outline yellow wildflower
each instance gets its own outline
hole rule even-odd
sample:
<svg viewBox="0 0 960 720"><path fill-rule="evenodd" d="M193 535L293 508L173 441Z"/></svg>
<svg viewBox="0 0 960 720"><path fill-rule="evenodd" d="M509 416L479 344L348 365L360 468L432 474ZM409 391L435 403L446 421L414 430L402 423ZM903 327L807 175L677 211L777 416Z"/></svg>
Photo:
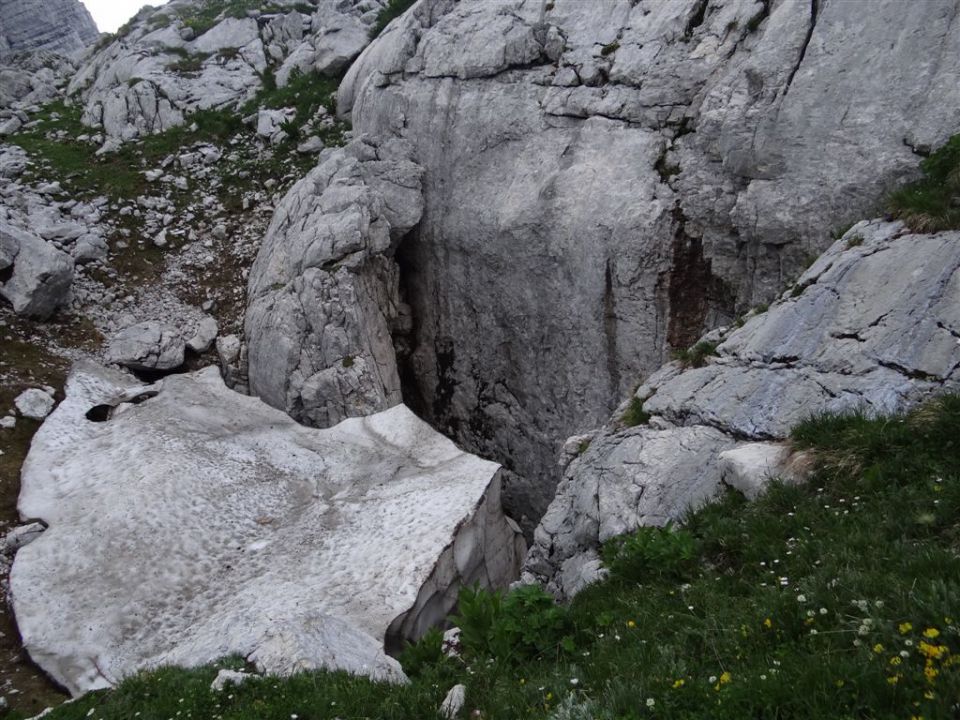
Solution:
<svg viewBox="0 0 960 720"><path fill-rule="evenodd" d="M902 664L902 660L899 656L895 656L891 658L890 659L889 664L892 665L896 666Z"/></svg>
<svg viewBox="0 0 960 720"><path fill-rule="evenodd" d="M911 719L909 720L924 720L923 716L921 716L911 715Z"/></svg>
<svg viewBox="0 0 960 720"><path fill-rule="evenodd" d="M682 679L678 679L674 682L672 687L675 689L681 688L685 683L685 680L681 678Z"/></svg>
<svg viewBox="0 0 960 720"><path fill-rule="evenodd" d="M921 640L918 647L920 653L929 659L934 659L939 660L948 653L948 648L943 645L934 645Z"/></svg>
<svg viewBox="0 0 960 720"><path fill-rule="evenodd" d="M841 688L845 686L845 681L841 679L835 680L835 684L837 688Z"/></svg>
<svg viewBox="0 0 960 720"><path fill-rule="evenodd" d="M552 700L553 696L552 692L548 692L545 699L548 701Z"/></svg>
<svg viewBox="0 0 960 720"><path fill-rule="evenodd" d="M923 631L923 636L929 639L934 639L940 636L940 632L935 628L928 628Z"/></svg>
<svg viewBox="0 0 960 720"><path fill-rule="evenodd" d="M899 624L899 630L900 634L905 634L911 631L914 628L910 622L904 622Z"/></svg>
<svg viewBox="0 0 960 720"><path fill-rule="evenodd" d="M768 628L768 629L772 627L772 621L768 616L763 622L764 627Z"/></svg>
<svg viewBox="0 0 960 720"><path fill-rule="evenodd" d="M935 698L935 694L932 690L928 690L924 692L924 698L930 700L934 699Z"/></svg>
<svg viewBox="0 0 960 720"><path fill-rule="evenodd" d="M936 678L939 674L939 670L934 667L928 665L924 670L924 674L928 683L934 683Z"/></svg>
<svg viewBox="0 0 960 720"><path fill-rule="evenodd" d="M897 675L887 677L887 683L892 685L896 685L899 680L900 676L899 674Z"/></svg>
<svg viewBox="0 0 960 720"><path fill-rule="evenodd" d="M631 629L636 627L636 622L632 620L628 620L626 624L628 628L632 628Z"/></svg>
<svg viewBox="0 0 960 720"><path fill-rule="evenodd" d="M732 676L730 672L724 671L721 675L719 679L719 683L724 684L728 683L732 680Z"/></svg>
<svg viewBox="0 0 960 720"><path fill-rule="evenodd" d="M882 644L878 643L873 646L873 652L877 654L879 654L883 652L884 648Z"/></svg>

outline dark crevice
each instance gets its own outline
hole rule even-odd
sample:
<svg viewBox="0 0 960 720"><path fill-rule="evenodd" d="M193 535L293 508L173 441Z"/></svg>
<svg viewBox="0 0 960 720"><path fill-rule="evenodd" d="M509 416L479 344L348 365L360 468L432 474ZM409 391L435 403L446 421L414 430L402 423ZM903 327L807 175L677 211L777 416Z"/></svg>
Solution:
<svg viewBox="0 0 960 720"><path fill-rule="evenodd" d="M0 270L0 283L5 283L11 280L13 276L14 270L14 265L12 264L7 267Z"/></svg>
<svg viewBox="0 0 960 720"><path fill-rule="evenodd" d="M613 278L610 258L608 259L605 268L604 313L604 328L607 362L607 369L610 385L611 397L617 397L620 387L620 377L618 357L617 335L616 299L613 287Z"/></svg>
<svg viewBox="0 0 960 720"><path fill-rule="evenodd" d="M693 35L695 30L703 24L709 4L709 0L700 0L695 6L686 26L685 33L685 38L690 39Z"/></svg>
<svg viewBox="0 0 960 720"><path fill-rule="evenodd" d="M723 280L712 273L712 261L704 256L702 239L688 234L686 227L687 220L678 204L673 211L676 228L673 239L670 269L665 278L661 278L661 283L665 282L668 299L668 316L667 343L668 349L678 350L688 348L698 340L704 331L709 311L713 310L732 316L735 308L736 294Z"/></svg>
<svg viewBox="0 0 960 720"><path fill-rule="evenodd" d="M809 25L807 31L798 59L793 68L788 78L784 89L783 96L785 97L789 90L795 76L803 62L817 22L819 6L819 0L811 0L811 13Z"/></svg>

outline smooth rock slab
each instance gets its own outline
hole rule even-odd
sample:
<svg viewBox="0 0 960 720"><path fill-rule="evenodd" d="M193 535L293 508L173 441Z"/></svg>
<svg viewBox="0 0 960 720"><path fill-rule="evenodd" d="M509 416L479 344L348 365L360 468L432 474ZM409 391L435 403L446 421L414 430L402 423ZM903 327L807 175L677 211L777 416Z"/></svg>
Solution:
<svg viewBox="0 0 960 720"><path fill-rule="evenodd" d="M384 639L414 638L452 609L460 582L504 585L517 575L524 548L518 533L499 508L499 466L462 452L402 406L325 430L306 429L258 400L228 390L213 367L145 386L128 376L90 364L80 364L67 381L66 398L37 433L23 470L20 514L47 523L49 530L18 554L10 577L13 604L26 649L37 663L74 694L108 686L137 671L166 664L194 666L239 653L268 673L290 673L309 668L335 668L396 681L405 679L398 663L384 653ZM105 404L116 407L105 422L87 420L88 410Z"/></svg>

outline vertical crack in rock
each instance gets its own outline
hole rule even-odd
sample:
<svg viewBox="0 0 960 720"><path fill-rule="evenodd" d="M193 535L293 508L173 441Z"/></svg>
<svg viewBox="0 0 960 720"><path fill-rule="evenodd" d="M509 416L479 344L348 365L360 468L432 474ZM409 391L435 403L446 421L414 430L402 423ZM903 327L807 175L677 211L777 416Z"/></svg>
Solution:
<svg viewBox="0 0 960 720"><path fill-rule="evenodd" d="M607 371L612 396L616 396L619 391L620 375L618 362L616 296L613 287L613 281L611 263L609 257L606 262L604 284L604 332L606 343Z"/></svg>
<svg viewBox="0 0 960 720"><path fill-rule="evenodd" d="M789 91L795 76L803 62L817 23L819 7L819 0L811 0L810 20L806 35L797 60L789 75L783 91L784 98Z"/></svg>

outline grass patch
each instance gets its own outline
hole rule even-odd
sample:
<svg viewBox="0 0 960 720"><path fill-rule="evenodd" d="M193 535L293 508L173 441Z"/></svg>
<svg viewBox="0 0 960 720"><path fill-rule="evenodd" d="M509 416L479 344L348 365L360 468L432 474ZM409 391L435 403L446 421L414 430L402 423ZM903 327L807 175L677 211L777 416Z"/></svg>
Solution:
<svg viewBox="0 0 960 720"><path fill-rule="evenodd" d="M646 424L650 419L651 415L644 410L643 403L638 397L632 397L626 411L620 420L626 427L633 427Z"/></svg>
<svg viewBox="0 0 960 720"><path fill-rule="evenodd" d="M620 47L619 42L615 41L603 46L601 49L601 56L606 57L616 52Z"/></svg>
<svg viewBox="0 0 960 720"><path fill-rule="evenodd" d="M464 718L567 718L704 720L847 718L956 718L960 688L960 396L938 400L909 415L875 420L859 415L817 417L797 427L793 441L820 457L812 482L802 486L773 485L763 497L752 503L732 492L688 517L684 528L647 528L607 544L603 552L611 576L583 591L569 606L555 605L534 587L503 595L466 590L460 603L461 660L442 657L439 633L432 632L401 656L412 683L394 687L338 673L307 673L288 679L260 678L218 694L208 689L217 669L165 669L128 679L115 691L92 694L54 711L49 720L119 719L218 718L225 720L350 718L431 719L453 683L467 685Z"/></svg>
<svg viewBox="0 0 960 720"><path fill-rule="evenodd" d="M417 0L389 0L388 4L381 10L370 30L370 38L373 39L380 35L387 26L395 19L399 17L411 7Z"/></svg>
<svg viewBox="0 0 960 720"><path fill-rule="evenodd" d="M699 368L704 366L708 357L717 356L717 343L702 341L692 347L675 351L673 355L674 359L679 361L686 367L690 367Z"/></svg>
<svg viewBox="0 0 960 720"><path fill-rule="evenodd" d="M890 196L888 204L891 214L903 220L912 230L920 232L935 232L960 228L960 135L955 135L943 146L920 163L923 178L896 191Z"/></svg>

